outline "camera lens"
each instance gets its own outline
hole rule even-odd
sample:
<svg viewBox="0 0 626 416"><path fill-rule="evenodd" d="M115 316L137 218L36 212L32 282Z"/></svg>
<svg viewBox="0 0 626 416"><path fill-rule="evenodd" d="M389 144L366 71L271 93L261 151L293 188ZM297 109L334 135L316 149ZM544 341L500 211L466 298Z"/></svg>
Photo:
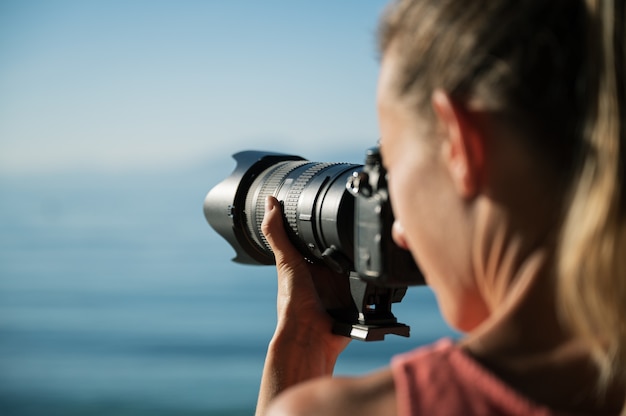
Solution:
<svg viewBox="0 0 626 416"><path fill-rule="evenodd" d="M345 163L320 163L307 161L295 156L249 151L233 155L238 164L231 176L211 190L205 200L204 209L207 220L233 247L237 254L235 261L254 264L272 264L274 260L270 247L260 229L265 212L265 201L267 196L275 196L282 203L286 230L292 242L309 261L324 260L332 265L344 263L348 271L351 267L353 256L354 197L346 190L346 182L355 170L361 169L361 165Z"/></svg>

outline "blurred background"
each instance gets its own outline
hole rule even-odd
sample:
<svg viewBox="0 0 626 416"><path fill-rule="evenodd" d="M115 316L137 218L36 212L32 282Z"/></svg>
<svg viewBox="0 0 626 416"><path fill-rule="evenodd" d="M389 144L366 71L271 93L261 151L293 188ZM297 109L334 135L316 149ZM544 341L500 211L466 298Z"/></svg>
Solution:
<svg viewBox="0 0 626 416"><path fill-rule="evenodd" d="M374 90L377 76L376 26L386 1L320 0L316 2L216 0L107 0L0 0L0 415L247 415L253 412L266 347L275 323L275 273L273 268L231 264L232 250L205 223L201 205L208 190L231 172L234 165L230 155L246 148L294 153L316 161L362 162L364 150L378 141ZM379 344L352 342L338 363L336 374L360 374L385 365L394 354L454 333L443 324L429 288L411 288L403 302L393 307L397 317L412 327L412 338L391 337Z"/></svg>

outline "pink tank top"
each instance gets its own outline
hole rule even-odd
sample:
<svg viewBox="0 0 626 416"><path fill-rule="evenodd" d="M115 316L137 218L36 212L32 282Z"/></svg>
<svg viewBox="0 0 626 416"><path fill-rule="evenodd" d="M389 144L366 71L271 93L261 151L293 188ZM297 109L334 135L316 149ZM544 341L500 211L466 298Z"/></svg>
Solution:
<svg viewBox="0 0 626 416"><path fill-rule="evenodd" d="M399 416L433 415L521 415L530 416L563 414L555 412L544 406L534 403L512 389L465 353L449 339L443 339L433 344L397 356L392 359L391 366L395 382Z"/></svg>

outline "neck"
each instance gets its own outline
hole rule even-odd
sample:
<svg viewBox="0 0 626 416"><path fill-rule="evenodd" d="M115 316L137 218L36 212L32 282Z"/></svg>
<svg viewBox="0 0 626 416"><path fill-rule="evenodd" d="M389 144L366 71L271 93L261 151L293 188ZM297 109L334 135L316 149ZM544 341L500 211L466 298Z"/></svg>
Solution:
<svg viewBox="0 0 626 416"><path fill-rule="evenodd" d="M492 290L490 299L491 315L462 342L461 346L479 362L512 387L536 402L564 411L580 411L618 413L624 404L624 386L617 383L609 386L603 395L597 389L598 371L591 358L588 348L571 333L559 318L556 300L555 277L552 271L552 255L544 250L534 250L520 263L514 276L505 289Z"/></svg>

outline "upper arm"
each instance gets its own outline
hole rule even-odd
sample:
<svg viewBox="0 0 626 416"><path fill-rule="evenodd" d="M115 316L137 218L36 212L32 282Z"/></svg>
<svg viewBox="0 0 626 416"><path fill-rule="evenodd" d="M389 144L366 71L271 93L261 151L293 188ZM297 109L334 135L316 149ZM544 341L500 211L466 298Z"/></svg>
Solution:
<svg viewBox="0 0 626 416"><path fill-rule="evenodd" d="M343 378L321 377L290 388L277 397L270 406L267 416L285 416L334 415L358 414L363 416L370 415L396 415L395 388L390 371L386 370L365 377Z"/></svg>

